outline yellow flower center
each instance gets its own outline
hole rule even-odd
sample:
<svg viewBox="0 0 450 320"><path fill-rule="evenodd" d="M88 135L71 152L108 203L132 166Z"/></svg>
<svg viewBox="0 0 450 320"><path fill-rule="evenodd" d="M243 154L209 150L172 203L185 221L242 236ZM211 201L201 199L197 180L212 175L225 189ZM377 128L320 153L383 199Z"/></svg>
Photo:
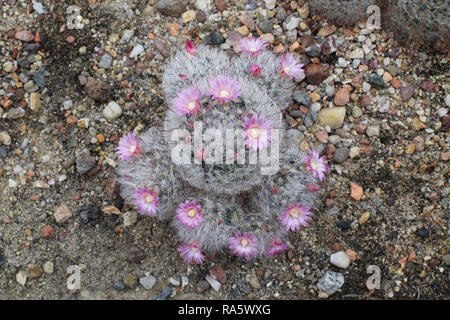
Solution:
<svg viewBox="0 0 450 320"><path fill-rule="evenodd" d="M149 204L153 204L154 202L154 197L151 195L149 194L145 196L145 201Z"/></svg>
<svg viewBox="0 0 450 320"><path fill-rule="evenodd" d="M189 110L193 110L196 106L196 101L192 101L187 104L187 109Z"/></svg>
<svg viewBox="0 0 450 320"><path fill-rule="evenodd" d="M250 243L250 241L246 238L242 238L240 241L241 246L245 247L249 245Z"/></svg>
<svg viewBox="0 0 450 320"><path fill-rule="evenodd" d="M195 218L197 214L197 212L194 208L190 208L192 209L189 209L187 213L188 217L193 218Z"/></svg>
<svg viewBox="0 0 450 320"><path fill-rule="evenodd" d="M316 161L312 161L311 160L310 165L313 170L317 170L318 169L318 165Z"/></svg>
<svg viewBox="0 0 450 320"><path fill-rule="evenodd" d="M250 128L249 132L251 137L254 139L258 139L261 133L261 132L260 128L256 127L252 127L254 128Z"/></svg>
<svg viewBox="0 0 450 320"><path fill-rule="evenodd" d="M250 50L251 52L255 52L259 49L255 46L251 47L250 46Z"/></svg>
<svg viewBox="0 0 450 320"><path fill-rule="evenodd" d="M299 209L298 208L294 208L289 211L289 215L293 218L296 218L300 213Z"/></svg>
<svg viewBox="0 0 450 320"><path fill-rule="evenodd" d="M289 66L285 66L283 69L286 74L289 74L291 70Z"/></svg>
<svg viewBox="0 0 450 320"><path fill-rule="evenodd" d="M219 94L219 96L223 98L227 98L230 97L230 93L229 90L223 89L225 90L221 90Z"/></svg>
<svg viewBox="0 0 450 320"><path fill-rule="evenodd" d="M129 151L130 149L130 153L134 153L135 152L137 148L137 145L134 141L131 145Z"/></svg>

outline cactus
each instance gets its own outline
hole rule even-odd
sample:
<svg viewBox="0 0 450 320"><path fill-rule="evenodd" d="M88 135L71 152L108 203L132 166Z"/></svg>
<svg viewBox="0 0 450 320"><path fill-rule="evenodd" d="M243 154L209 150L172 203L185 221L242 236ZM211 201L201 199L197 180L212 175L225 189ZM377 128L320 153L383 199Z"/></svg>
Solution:
<svg viewBox="0 0 450 320"><path fill-rule="evenodd" d="M351 26L360 21L367 19L367 9L369 6L374 4L375 0L313 0L309 2L312 12L316 13L326 18L330 23L338 25Z"/></svg>
<svg viewBox="0 0 450 320"><path fill-rule="evenodd" d="M119 162L117 172L123 198L136 206L140 213L168 220L175 229L182 244L178 249L187 262L201 263L206 259L202 252L219 252L228 247L237 255L246 259L256 256L272 256L287 249L286 240L290 232L306 226L319 195L316 177L323 181L323 173L329 170L323 159L313 152L308 155L299 149L299 132L292 129L285 131L281 113L292 101L292 92L296 81L301 81L304 77L302 65L289 53L282 57L264 50L265 44L251 39L245 39L241 42L243 53L239 56L202 45L196 48L188 40L186 50L179 50L165 68L162 83L169 104L163 128L152 127L138 138L134 133L123 136L118 146ZM209 151L209 145L196 147L196 133L207 134L208 129L218 129L224 140L218 144L228 150L227 142L232 141L232 161L226 157L230 154ZM250 162L251 154L262 153L265 149L270 157L278 155L279 169L269 173L264 170L269 164ZM186 149L184 162L172 161L173 151L180 146ZM236 141L227 139L226 130L235 134ZM174 134L178 134L179 140L172 140Z"/></svg>

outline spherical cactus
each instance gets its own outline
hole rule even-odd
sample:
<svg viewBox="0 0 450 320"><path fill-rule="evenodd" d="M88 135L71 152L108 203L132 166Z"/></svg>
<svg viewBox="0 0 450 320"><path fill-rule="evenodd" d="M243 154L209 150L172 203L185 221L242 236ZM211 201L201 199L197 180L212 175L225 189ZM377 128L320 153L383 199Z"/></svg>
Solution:
<svg viewBox="0 0 450 320"><path fill-rule="evenodd" d="M119 160L118 173L122 197L134 205L140 213L171 220L182 244L178 250L187 262L202 263L205 259L204 252L219 252L227 248L234 254L248 260L256 256L273 256L287 249L286 239L289 233L307 226L319 196L318 185L328 170L325 160L314 151L308 155L299 149L298 130L285 130L281 112L290 105L295 82L304 79L303 67L290 52L281 57L264 50L266 45L261 39L244 39L239 43L240 55L204 46L195 47L188 39L186 50L180 50L166 66L162 83L169 105L163 128L151 128L139 138L134 133L123 136L118 147Z"/></svg>
<svg viewBox="0 0 450 320"><path fill-rule="evenodd" d="M312 11L326 18L331 24L350 26L360 21L368 19L367 8L375 3L375 0L314 0L309 2Z"/></svg>

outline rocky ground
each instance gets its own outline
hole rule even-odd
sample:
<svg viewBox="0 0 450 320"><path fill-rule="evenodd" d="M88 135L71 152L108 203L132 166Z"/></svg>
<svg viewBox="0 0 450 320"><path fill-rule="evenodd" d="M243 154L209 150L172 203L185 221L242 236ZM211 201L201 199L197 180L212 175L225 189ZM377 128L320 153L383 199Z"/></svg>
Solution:
<svg viewBox="0 0 450 320"><path fill-rule="evenodd" d="M278 1L274 7L255 0L126 0L90 0L58 1L36 0L2 0L0 6L0 299L318 299L448 299L449 285L449 141L450 107L448 55L402 47L384 30L369 31L363 23L350 29L336 27L310 12L304 1ZM158 124L167 104L160 85L164 63L188 39L233 51L234 43L250 33L262 36L276 54L291 50L306 66L306 79L298 84L292 107L285 115L286 125L301 131L304 137L303 147L313 144L327 155L331 171L325 183L322 204L315 212L311 227L291 236L291 250L273 259L246 263L227 253L209 258L206 264L195 266L185 264L177 251L178 242L173 231L167 224L140 215L120 198L115 180L116 148L120 136L132 130L141 131ZM81 273L80 290L69 290L66 281L70 276L70 265ZM67 11L69 4L80 7L78 26L75 16ZM373 270L380 272L380 285L370 281Z"/></svg>

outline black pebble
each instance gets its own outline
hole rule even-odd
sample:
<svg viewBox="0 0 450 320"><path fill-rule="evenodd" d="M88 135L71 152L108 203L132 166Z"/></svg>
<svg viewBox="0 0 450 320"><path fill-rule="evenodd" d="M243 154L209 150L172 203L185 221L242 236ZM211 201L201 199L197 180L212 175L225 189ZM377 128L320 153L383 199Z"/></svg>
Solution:
<svg viewBox="0 0 450 320"><path fill-rule="evenodd" d="M417 232L418 235L424 238L428 238L430 235L430 231L428 229L424 228L420 229Z"/></svg>

